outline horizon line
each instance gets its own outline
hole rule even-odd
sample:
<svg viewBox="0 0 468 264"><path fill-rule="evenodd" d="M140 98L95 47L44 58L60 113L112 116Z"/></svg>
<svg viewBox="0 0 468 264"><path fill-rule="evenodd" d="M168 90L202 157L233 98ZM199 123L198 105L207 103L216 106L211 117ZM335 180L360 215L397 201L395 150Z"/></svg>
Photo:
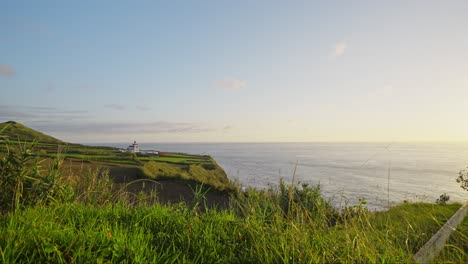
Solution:
<svg viewBox="0 0 468 264"><path fill-rule="evenodd" d="M461 143L468 144L468 140L416 140L410 141L412 140L384 141L385 140L371 141L358 140L352 141L338 140L336 141L150 141L137 141L138 144L289 144L312 143L326 143L330 144L335 143L372 143L376 144L381 143L387 144L416 143ZM133 142L134 140L130 141L108 142L74 142L80 144L127 144Z"/></svg>

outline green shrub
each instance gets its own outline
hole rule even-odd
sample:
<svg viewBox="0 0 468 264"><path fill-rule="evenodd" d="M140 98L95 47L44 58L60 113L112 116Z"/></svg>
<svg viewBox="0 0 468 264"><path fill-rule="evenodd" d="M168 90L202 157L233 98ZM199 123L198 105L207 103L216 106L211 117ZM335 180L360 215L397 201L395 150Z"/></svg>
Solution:
<svg viewBox="0 0 468 264"><path fill-rule="evenodd" d="M82 170L77 177L73 183L70 183L75 191L75 200L81 203L93 205L103 205L108 203L117 201L118 200L113 189L113 183L109 176L109 171L101 169L92 169L88 167Z"/></svg>
<svg viewBox="0 0 468 264"><path fill-rule="evenodd" d="M7 147L7 152L0 155L0 211L13 211L21 207L39 204L43 203L47 204L51 202L62 202L70 199L73 195L73 190L62 182L62 175L59 170L62 160L58 157L54 160L52 165L48 169L44 169L42 164L45 160L39 160L37 156L33 155L32 149L34 148L35 143L25 143L21 145L13 147L8 147L8 141L4 141Z"/></svg>
<svg viewBox="0 0 468 264"><path fill-rule="evenodd" d="M461 170L457 179L456 178L457 183L459 183L461 188L467 191L468 191L468 170Z"/></svg>
<svg viewBox="0 0 468 264"><path fill-rule="evenodd" d="M440 196L440 197L436 199L435 203L438 204L442 205L448 203L446 202L450 200L450 196L445 193L441 195Z"/></svg>

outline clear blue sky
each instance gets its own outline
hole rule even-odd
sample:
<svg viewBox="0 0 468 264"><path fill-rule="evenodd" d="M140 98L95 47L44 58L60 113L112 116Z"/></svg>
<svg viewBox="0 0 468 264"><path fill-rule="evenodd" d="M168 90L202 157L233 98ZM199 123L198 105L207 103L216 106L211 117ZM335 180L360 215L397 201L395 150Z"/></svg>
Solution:
<svg viewBox="0 0 468 264"><path fill-rule="evenodd" d="M65 140L76 142L198 142L345 141L468 141L468 1L276 1L73 1L0 1L0 122L14 120Z"/></svg>

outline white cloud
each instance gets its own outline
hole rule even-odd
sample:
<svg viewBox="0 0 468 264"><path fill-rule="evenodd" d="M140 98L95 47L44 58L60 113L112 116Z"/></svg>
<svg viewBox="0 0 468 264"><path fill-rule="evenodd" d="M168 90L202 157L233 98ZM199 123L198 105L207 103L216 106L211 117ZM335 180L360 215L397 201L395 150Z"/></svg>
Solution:
<svg viewBox="0 0 468 264"><path fill-rule="evenodd" d="M147 106L143 105L137 105L136 108L141 111L147 111L151 109Z"/></svg>
<svg viewBox="0 0 468 264"><path fill-rule="evenodd" d="M108 108L116 110L124 110L125 108L125 106L118 104L107 104L103 106L106 108Z"/></svg>
<svg viewBox="0 0 468 264"><path fill-rule="evenodd" d="M242 80L235 78L225 78L227 79L220 80L213 83L213 86L219 89L221 89L229 91L236 91L242 89L246 87L246 82Z"/></svg>
<svg viewBox="0 0 468 264"><path fill-rule="evenodd" d="M346 42L341 41L339 42L338 42L334 45L333 50L331 54L331 57L334 58L338 58L344 55L345 51L346 53L347 46Z"/></svg>
<svg viewBox="0 0 468 264"><path fill-rule="evenodd" d="M60 109L54 107L32 106L10 105L4 105L0 104L0 120L9 120L21 122L25 122L29 123L43 120L47 120L60 122L73 120L80 119L85 119L89 118L88 111Z"/></svg>
<svg viewBox="0 0 468 264"><path fill-rule="evenodd" d="M15 71L12 67L8 65L4 65L0 64L0 76L9 77L15 75Z"/></svg>
<svg viewBox="0 0 468 264"><path fill-rule="evenodd" d="M225 133L229 133L229 132L232 128L232 126L228 125L227 125L223 127L222 132Z"/></svg>
<svg viewBox="0 0 468 264"><path fill-rule="evenodd" d="M150 122L119 122L115 123L109 122L99 122L101 123L83 121L85 122L73 122L37 123L35 127L38 129L46 131L51 131L55 133L72 134L119 134L138 135L147 134L151 135L156 134L184 134L199 133L212 132L216 130L212 126L200 123L190 122L168 122L164 121Z"/></svg>

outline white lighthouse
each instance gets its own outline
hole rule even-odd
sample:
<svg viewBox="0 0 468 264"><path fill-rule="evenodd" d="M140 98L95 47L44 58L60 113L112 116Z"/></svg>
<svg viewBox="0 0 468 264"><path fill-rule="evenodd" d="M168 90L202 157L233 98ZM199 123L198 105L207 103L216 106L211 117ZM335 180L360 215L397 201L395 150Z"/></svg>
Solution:
<svg viewBox="0 0 468 264"><path fill-rule="evenodd" d="M135 140L134 143L131 145L127 147L127 151L134 153L136 153L140 152L139 146L136 142Z"/></svg>

